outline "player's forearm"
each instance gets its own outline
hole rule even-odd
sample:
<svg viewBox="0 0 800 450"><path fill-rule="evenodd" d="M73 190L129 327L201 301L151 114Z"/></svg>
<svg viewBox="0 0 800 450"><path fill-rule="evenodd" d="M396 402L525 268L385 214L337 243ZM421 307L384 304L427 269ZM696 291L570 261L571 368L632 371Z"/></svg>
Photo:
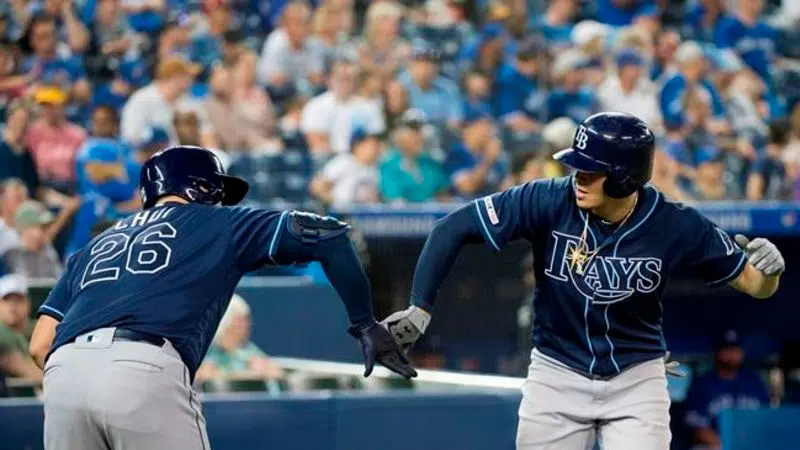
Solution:
<svg viewBox="0 0 800 450"><path fill-rule="evenodd" d="M731 283L734 288L753 297L760 299L765 299L771 297L777 290L780 280L780 275L775 275L769 276L756 269L752 264L748 263L740 275Z"/></svg>
<svg viewBox="0 0 800 450"><path fill-rule="evenodd" d="M442 283L449 273L463 245L482 240L481 235L475 224L467 205L440 220L439 220L427 239L415 269L411 293L411 303L428 311L432 311L434 301Z"/></svg>
<svg viewBox="0 0 800 450"><path fill-rule="evenodd" d="M350 321L352 325L362 326L374 321L371 292L368 279L354 247L346 235L343 234L335 238L321 242L316 252L316 258L321 264L328 279L339 295L345 306Z"/></svg>

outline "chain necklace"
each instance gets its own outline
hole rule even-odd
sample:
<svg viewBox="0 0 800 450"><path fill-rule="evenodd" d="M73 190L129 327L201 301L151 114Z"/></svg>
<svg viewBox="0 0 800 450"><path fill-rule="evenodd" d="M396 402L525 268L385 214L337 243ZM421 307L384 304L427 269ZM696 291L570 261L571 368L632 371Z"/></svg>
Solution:
<svg viewBox="0 0 800 450"><path fill-rule="evenodd" d="M590 251L587 241L587 234L589 227L589 213L587 213L584 222L584 226L577 246L572 248L568 257L569 270L574 270L577 275L583 275L585 267L588 267L593 259L602 248L602 245ZM620 223L615 232L622 228L629 218L630 218L638 203L638 193L637 193L632 206Z"/></svg>

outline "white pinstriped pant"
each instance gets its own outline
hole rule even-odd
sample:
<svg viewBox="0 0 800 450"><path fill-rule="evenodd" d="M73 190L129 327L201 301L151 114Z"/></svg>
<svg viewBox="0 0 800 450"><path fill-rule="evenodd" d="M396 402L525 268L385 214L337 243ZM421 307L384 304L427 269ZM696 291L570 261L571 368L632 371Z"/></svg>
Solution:
<svg viewBox="0 0 800 450"><path fill-rule="evenodd" d="M671 438L669 411L670 403L663 359L652 360L628 368L610 380L594 380L586 377L533 349L528 375L522 389L523 396L519 411L519 422L516 450L577 450L592 449L596 438L603 450L668 450Z"/></svg>

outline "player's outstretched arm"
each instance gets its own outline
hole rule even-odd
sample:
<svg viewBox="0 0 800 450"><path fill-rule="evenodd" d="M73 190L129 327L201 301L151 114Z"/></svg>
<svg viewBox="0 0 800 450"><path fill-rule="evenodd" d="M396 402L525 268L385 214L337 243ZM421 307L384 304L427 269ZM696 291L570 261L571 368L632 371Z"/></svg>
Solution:
<svg viewBox="0 0 800 450"><path fill-rule="evenodd" d="M295 262L319 261L328 279L343 301L352 325L347 332L359 341L364 355L366 368L364 376L369 376L376 362L407 378L416 377L416 372L403 353L386 330L377 323L373 316L371 291L368 279L354 247L346 234L349 227L345 224L334 219L306 213L293 212L288 214L287 223L288 236L283 240L283 259L290 259Z"/></svg>
<svg viewBox="0 0 800 450"><path fill-rule="evenodd" d="M741 234L735 236L735 241L747 254L748 262L741 274L730 283L732 287L756 298L763 299L772 296L776 291L779 285L780 276L785 271L785 260L775 245L767 239L757 238L751 241Z"/></svg>
<svg viewBox="0 0 800 450"><path fill-rule="evenodd" d="M407 352L425 331L430 322L434 301L442 283L449 273L461 249L465 244L483 242L484 238L476 223L472 211L474 204L470 203L438 221L427 239L416 266L412 283L411 306L406 310L395 312L381 322L391 333L393 338Z"/></svg>

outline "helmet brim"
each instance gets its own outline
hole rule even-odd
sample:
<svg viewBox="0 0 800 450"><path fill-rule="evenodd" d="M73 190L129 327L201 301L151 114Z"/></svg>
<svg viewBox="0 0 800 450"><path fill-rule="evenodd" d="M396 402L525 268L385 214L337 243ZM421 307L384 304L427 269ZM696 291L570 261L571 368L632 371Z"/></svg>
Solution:
<svg viewBox="0 0 800 450"><path fill-rule="evenodd" d="M578 150L571 148L562 150L553 155L554 159L574 169L586 172L607 172L609 168L608 164L597 160Z"/></svg>
<svg viewBox="0 0 800 450"><path fill-rule="evenodd" d="M226 175L220 175L223 182L223 189L224 193L221 204L227 206L235 205L241 202L249 191L249 183L243 179L237 177Z"/></svg>

